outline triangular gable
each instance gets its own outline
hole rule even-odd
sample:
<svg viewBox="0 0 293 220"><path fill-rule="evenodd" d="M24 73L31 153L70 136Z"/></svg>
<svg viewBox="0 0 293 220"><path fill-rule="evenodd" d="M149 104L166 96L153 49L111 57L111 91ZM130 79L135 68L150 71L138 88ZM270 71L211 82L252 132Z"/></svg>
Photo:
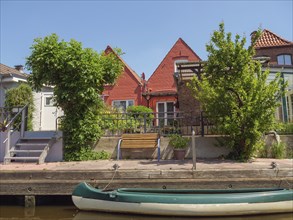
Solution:
<svg viewBox="0 0 293 220"><path fill-rule="evenodd" d="M200 61L201 61L200 57L188 46L182 38L179 38L166 55L154 72L148 80L148 89L152 91L149 92L166 91L176 91L176 84L174 78L174 62L177 60Z"/></svg>
<svg viewBox="0 0 293 220"><path fill-rule="evenodd" d="M114 53L123 64L124 66L128 71L129 72L133 75L133 77L138 83L142 85L142 79L138 76L136 72L129 67L129 66L117 53L108 45L105 51L107 53L112 53L110 52Z"/></svg>
<svg viewBox="0 0 293 220"><path fill-rule="evenodd" d="M293 43L289 41L284 39L276 34L266 29L264 29L261 34L261 35L257 41L256 42L254 46L256 48L270 47L281 46L285 46L292 45Z"/></svg>

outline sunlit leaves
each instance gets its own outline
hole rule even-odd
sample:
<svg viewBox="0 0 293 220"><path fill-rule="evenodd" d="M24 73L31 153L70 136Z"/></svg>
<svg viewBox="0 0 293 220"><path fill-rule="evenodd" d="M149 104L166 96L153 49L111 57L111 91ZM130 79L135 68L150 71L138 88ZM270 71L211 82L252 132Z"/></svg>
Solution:
<svg viewBox="0 0 293 220"><path fill-rule="evenodd" d="M205 73L201 76L201 80L195 77L190 85L196 98L200 101L203 110L212 118L217 126L218 131L229 136L228 140L225 144L233 148L234 157L245 160L252 156L255 144L263 133L274 128L275 119L274 114L277 107L286 85L278 74L273 81L268 81L269 71L261 71L261 64L253 59L255 52L251 46L247 49L245 48L246 38L236 35L234 42L231 33L225 33L224 24L221 23L218 31L213 32L210 43L207 46L208 58ZM258 38L260 32L255 32L255 37L252 43Z"/></svg>
<svg viewBox="0 0 293 220"><path fill-rule="evenodd" d="M98 123L96 114L102 102L100 96L103 91L104 85L109 83L113 83L122 71L123 66L115 54L98 53L92 49L88 48L83 48L81 43L72 39L68 42L58 39L60 38L55 34L41 38L35 39L34 43L31 47L31 54L27 59L26 67L32 72L28 80L34 89L39 90L45 85L50 85L54 87L54 93L56 104L64 110L65 117L62 121L62 127L65 135L64 139L65 143L65 147L66 159L74 160L79 158L74 156L81 152L89 152L80 150L83 148L89 148L89 145L98 139L102 133Z"/></svg>

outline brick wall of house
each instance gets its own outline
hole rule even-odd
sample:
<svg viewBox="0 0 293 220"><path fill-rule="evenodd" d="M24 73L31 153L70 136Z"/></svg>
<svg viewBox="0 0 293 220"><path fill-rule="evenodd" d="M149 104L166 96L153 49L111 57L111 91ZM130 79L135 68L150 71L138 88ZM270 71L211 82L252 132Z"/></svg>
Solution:
<svg viewBox="0 0 293 220"><path fill-rule="evenodd" d="M292 59L293 57L293 45L289 45L289 46L269 47L256 48L256 56L266 56L271 58L269 62L270 64L275 65L277 64L277 56L281 54L291 54Z"/></svg>
<svg viewBox="0 0 293 220"><path fill-rule="evenodd" d="M201 116L200 115L201 110L199 101L195 99L192 93L191 88L190 90L187 86L187 81L183 81L183 82L178 83L178 93L179 107L181 112L185 112L183 113L187 116L189 115L193 117L187 120L188 121L182 121L186 124L184 125L195 125L195 117Z"/></svg>
<svg viewBox="0 0 293 220"><path fill-rule="evenodd" d="M177 103L177 93L176 95L177 90L176 81L174 80L175 64L175 60L197 61L201 60L199 56L180 38L179 38L167 54L149 79L148 81L147 88L150 93L160 93L159 97L158 95L153 96L148 105L154 110L152 111L157 111L156 107L158 102L172 102ZM167 94L163 97L162 94ZM178 108L175 109L178 110Z"/></svg>
<svg viewBox="0 0 293 220"><path fill-rule="evenodd" d="M174 80L174 62L177 60L199 61L201 60L195 52L180 38L179 38L172 48L170 50L162 61L149 79L148 82L148 88L151 92L166 91L176 91L176 83Z"/></svg>
<svg viewBox="0 0 293 220"><path fill-rule="evenodd" d="M152 112L157 112L156 105L156 103L163 102L174 102L174 105L177 101L177 98L174 96L155 96L157 97L152 97L149 101L149 107L154 111Z"/></svg>
<svg viewBox="0 0 293 220"><path fill-rule="evenodd" d="M116 85L109 86L105 86L104 93L103 91L104 99L105 103L111 106L113 100L134 100L134 104L137 105L141 105L143 101L142 92L142 86L138 83L136 79L130 71L126 68L124 68L124 72L119 76L115 84Z"/></svg>

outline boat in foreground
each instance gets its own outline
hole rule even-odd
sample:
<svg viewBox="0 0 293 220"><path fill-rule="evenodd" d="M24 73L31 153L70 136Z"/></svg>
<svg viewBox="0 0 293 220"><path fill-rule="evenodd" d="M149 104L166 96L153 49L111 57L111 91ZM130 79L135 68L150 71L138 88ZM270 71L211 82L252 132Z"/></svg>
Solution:
<svg viewBox="0 0 293 220"><path fill-rule="evenodd" d="M228 189L216 190L208 189L204 190L182 189L156 189L134 188L122 188L115 190L105 191L95 188L84 182L78 185L74 190L72 194L72 199L76 207L82 210L87 210L109 212L155 215L176 216L216 216L245 215L293 212L293 190L281 189Z"/></svg>

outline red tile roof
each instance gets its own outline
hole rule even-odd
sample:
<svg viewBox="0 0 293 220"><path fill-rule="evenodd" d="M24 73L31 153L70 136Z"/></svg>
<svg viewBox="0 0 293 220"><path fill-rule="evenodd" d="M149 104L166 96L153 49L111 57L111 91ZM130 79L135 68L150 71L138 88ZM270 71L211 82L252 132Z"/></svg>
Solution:
<svg viewBox="0 0 293 220"><path fill-rule="evenodd" d="M264 29L261 35L257 41L254 47L257 48L270 47L279 46L283 46L292 45L293 43L289 41L284 39L276 34L266 29Z"/></svg>

